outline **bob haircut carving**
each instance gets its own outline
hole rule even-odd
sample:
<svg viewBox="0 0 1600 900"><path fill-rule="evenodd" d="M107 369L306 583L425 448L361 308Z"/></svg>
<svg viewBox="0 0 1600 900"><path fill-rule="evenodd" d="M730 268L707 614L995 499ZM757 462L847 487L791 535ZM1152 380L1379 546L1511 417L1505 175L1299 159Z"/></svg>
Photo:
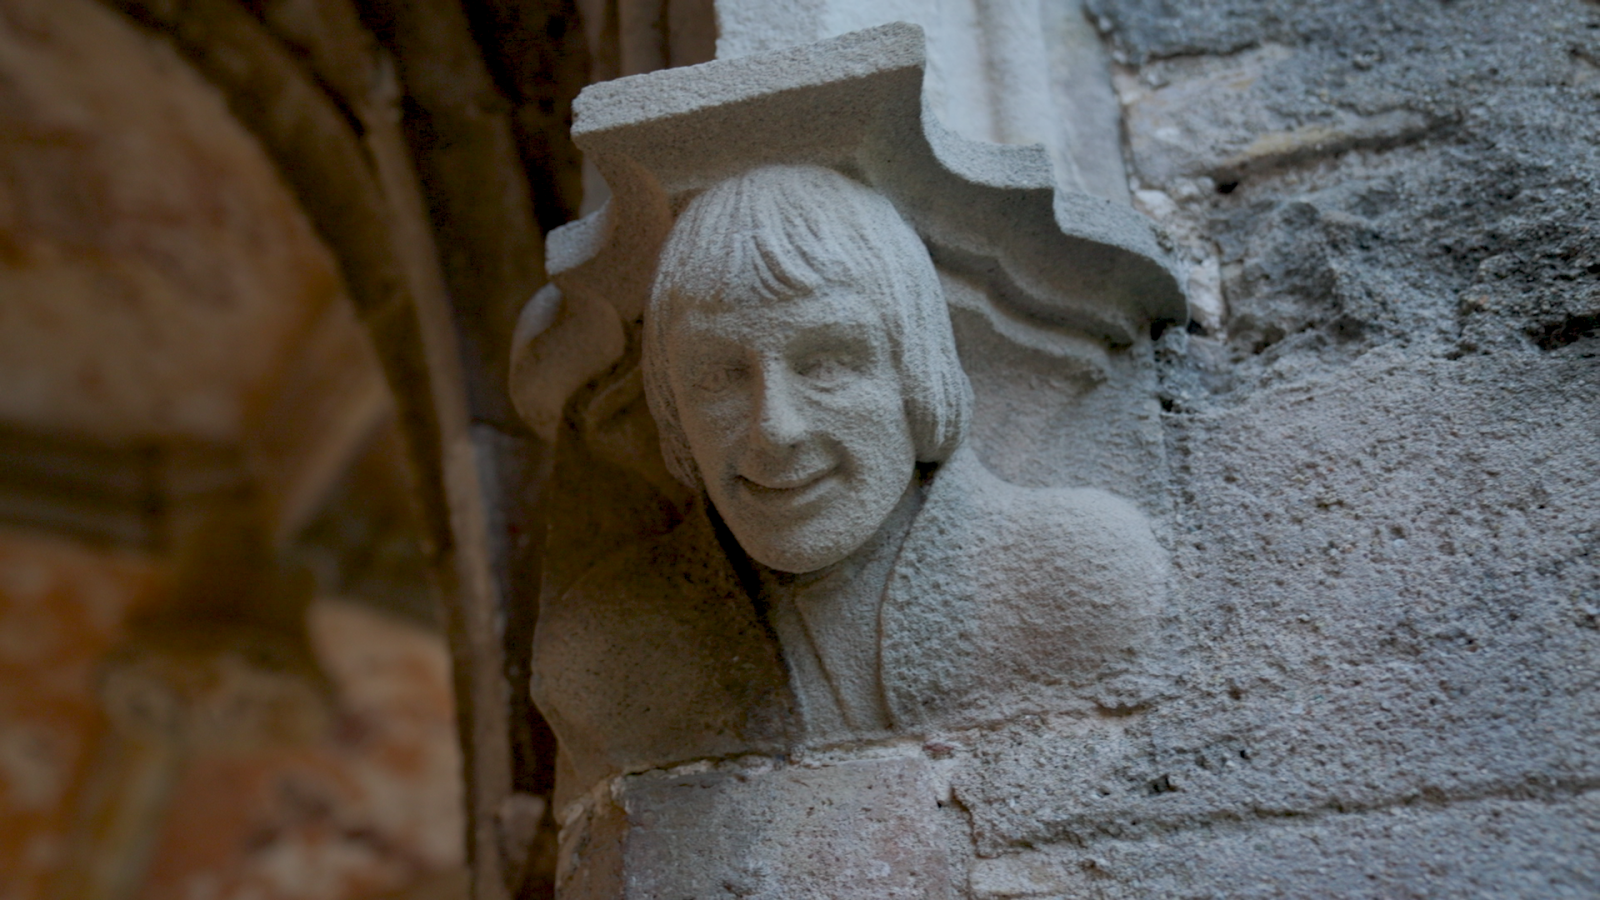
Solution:
<svg viewBox="0 0 1600 900"><path fill-rule="evenodd" d="M944 462L964 439L971 413L972 390L958 358L945 298L925 245L886 198L835 170L813 165L775 165L755 168L720 182L693 199L676 221L663 250L644 321L642 359L646 400L658 425L665 464L676 479L697 490L704 486L683 430L664 355L666 331L684 304L767 304L799 298L827 287L845 287L872 303L885 328L893 365L900 379L906 417L920 462Z"/></svg>

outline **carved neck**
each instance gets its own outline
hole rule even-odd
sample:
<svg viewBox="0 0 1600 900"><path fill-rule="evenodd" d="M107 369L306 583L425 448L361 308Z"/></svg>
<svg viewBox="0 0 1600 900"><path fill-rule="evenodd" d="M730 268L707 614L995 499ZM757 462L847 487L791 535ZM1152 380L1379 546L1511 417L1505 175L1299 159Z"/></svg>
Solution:
<svg viewBox="0 0 1600 900"><path fill-rule="evenodd" d="M920 479L913 479L875 536L845 560L818 571L796 575L764 569L761 573L762 602L780 644L807 742L824 742L875 735L888 729L890 724L881 678L881 606L892 567L922 505L924 490Z"/></svg>

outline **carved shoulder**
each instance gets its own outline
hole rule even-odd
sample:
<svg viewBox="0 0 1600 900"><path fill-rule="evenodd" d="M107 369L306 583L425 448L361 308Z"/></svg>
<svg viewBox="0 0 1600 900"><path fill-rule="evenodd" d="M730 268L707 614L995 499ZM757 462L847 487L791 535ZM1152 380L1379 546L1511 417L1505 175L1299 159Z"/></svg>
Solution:
<svg viewBox="0 0 1600 900"><path fill-rule="evenodd" d="M1017 592L1047 606L1083 605L1121 610L1120 618L1145 611L1164 591L1167 572L1167 552L1157 543L1146 515L1129 501L1099 489L1040 489L1001 484L1001 490L986 491L985 495L1005 499L990 509L990 525L999 535L995 542L1014 548L1014 559L998 556L995 563L1004 570L995 574L1014 585Z"/></svg>
<svg viewBox="0 0 1600 900"><path fill-rule="evenodd" d="M1022 709L1047 709L1070 705L1071 693L1125 669L1137 659L1149 635L1165 589L1167 560L1144 515L1131 504L1099 489L1026 489L999 481L968 456L942 473L902 553L886 599L884 623L885 683L895 714L905 722L997 718Z"/></svg>
<svg viewBox="0 0 1600 900"><path fill-rule="evenodd" d="M782 748L787 693L777 650L701 516L693 516L669 534L620 551L603 560L559 596L545 598L535 639L532 687L534 697L569 753L584 787L607 775L698 759Z"/></svg>

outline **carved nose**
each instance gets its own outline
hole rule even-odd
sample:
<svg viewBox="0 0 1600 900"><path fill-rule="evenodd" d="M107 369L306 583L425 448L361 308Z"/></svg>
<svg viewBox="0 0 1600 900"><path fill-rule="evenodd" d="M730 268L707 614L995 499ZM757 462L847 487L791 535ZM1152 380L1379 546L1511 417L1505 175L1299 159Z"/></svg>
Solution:
<svg viewBox="0 0 1600 900"><path fill-rule="evenodd" d="M806 420L797 403L787 379L780 373L767 373L763 378L761 404L758 416L757 427L762 438L774 446L789 447L799 443L805 437L807 430Z"/></svg>

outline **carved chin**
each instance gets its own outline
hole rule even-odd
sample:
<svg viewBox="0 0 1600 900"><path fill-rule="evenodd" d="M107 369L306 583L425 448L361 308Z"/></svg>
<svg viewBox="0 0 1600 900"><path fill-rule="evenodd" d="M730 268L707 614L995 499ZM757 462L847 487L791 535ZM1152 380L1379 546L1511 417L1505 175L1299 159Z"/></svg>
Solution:
<svg viewBox="0 0 1600 900"><path fill-rule="evenodd" d="M735 538L750 557L773 570L798 574L813 572L842 561L868 542L876 533L893 508L904 488L895 486L898 479L853 479L835 475L789 490L753 489L739 479L730 479L712 499Z"/></svg>
<svg viewBox="0 0 1600 900"><path fill-rule="evenodd" d="M799 574L813 572L839 562L847 557L871 538L876 529L870 524L847 521L830 521L830 517L818 516L801 520L744 528L730 520L728 525L743 549L756 561L777 571Z"/></svg>
<svg viewBox="0 0 1600 900"><path fill-rule="evenodd" d="M871 493L866 496L859 490L837 490L838 495L808 508L772 502L769 498L737 495L725 504L718 503L719 512L740 545L751 558L774 570L798 574L812 572L840 562L870 540L889 512Z"/></svg>

